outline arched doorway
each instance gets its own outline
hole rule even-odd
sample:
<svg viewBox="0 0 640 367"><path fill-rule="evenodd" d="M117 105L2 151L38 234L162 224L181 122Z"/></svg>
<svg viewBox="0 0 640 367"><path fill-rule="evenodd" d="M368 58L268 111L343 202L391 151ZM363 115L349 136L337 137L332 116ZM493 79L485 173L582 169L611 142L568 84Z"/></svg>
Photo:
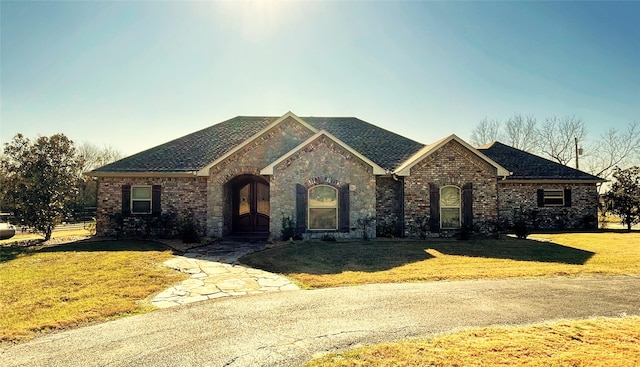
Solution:
<svg viewBox="0 0 640 367"><path fill-rule="evenodd" d="M231 182L232 194L232 208L233 212L232 223L232 229L233 233L269 233L270 200L269 195L269 186L268 182L259 176L247 175L243 175L236 178Z"/></svg>

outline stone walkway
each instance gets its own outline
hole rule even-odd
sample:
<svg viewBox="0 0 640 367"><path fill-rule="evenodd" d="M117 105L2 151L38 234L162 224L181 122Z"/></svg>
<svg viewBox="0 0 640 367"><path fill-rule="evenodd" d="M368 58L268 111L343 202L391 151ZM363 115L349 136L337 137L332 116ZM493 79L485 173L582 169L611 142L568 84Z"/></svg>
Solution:
<svg viewBox="0 0 640 367"><path fill-rule="evenodd" d="M298 290L299 287L284 277L264 271L247 267L238 263L239 258L264 247L263 245L228 242L209 245L190 250L182 256L177 256L163 263L163 265L191 275L189 279L162 292L154 297L152 304L157 307L164 308L195 302L225 297L276 291Z"/></svg>

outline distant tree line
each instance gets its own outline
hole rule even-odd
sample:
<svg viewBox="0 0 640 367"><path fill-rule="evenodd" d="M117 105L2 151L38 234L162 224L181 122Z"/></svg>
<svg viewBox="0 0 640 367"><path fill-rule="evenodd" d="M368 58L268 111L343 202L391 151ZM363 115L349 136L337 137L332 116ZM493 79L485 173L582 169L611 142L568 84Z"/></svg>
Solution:
<svg viewBox="0 0 640 367"><path fill-rule="evenodd" d="M86 176L83 173L121 158L123 154L111 147L99 148L88 142L76 147L73 141L63 134L56 134L49 137L39 137L34 141L18 133L11 141L5 144L0 156L0 211L11 213L16 224L30 227L44 234L45 240L50 239L53 228L82 208L97 206L97 182L95 178Z"/></svg>

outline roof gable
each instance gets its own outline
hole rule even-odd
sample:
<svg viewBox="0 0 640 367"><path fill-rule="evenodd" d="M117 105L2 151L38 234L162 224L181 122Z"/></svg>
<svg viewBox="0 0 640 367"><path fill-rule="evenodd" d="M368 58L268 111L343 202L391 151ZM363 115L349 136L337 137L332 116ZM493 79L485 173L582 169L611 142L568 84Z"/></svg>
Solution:
<svg viewBox="0 0 640 367"><path fill-rule="evenodd" d="M308 123L301 119L290 111L284 115L271 123L241 143L235 146L198 171L197 175L204 176L208 176L210 168L223 161L227 158L247 145L262 135L283 122L289 118L291 118L302 125L308 129L313 133L317 133L317 129L310 125Z"/></svg>
<svg viewBox="0 0 640 367"><path fill-rule="evenodd" d="M316 140L321 136L325 136L352 154L372 167L374 175L379 175L387 173L386 170L381 167L371 160L364 156L341 140L324 130L320 130L311 137L261 170L260 173L264 175L271 175L274 173L274 169L277 165L304 148L308 145Z"/></svg>
<svg viewBox="0 0 640 367"><path fill-rule="evenodd" d="M508 181L520 180L535 181L575 181L604 182L605 180L587 173L561 164L522 150L507 145L499 142L495 142L478 148L478 150L482 152L487 156L496 161L512 172L512 176L506 177Z"/></svg>
<svg viewBox="0 0 640 367"><path fill-rule="evenodd" d="M408 176L412 167L444 146L451 141L455 141L463 146L481 159L488 163L490 165L496 168L498 176L507 176L511 173L495 161L483 154L479 151L454 134L426 146L417 152L396 169L394 173L399 176Z"/></svg>

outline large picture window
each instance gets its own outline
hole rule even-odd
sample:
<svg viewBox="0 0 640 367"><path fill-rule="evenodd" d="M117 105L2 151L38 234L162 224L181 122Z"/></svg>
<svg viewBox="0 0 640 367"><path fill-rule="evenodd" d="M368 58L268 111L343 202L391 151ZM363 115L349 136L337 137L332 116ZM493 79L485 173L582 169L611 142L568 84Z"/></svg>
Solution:
<svg viewBox="0 0 640 367"><path fill-rule="evenodd" d="M338 226L338 190L332 186L324 185L319 185L310 188L308 191L308 228L311 230L337 230Z"/></svg>
<svg viewBox="0 0 640 367"><path fill-rule="evenodd" d="M133 186L131 189L131 212L135 214L147 214L151 213L152 209L152 186Z"/></svg>
<svg viewBox="0 0 640 367"><path fill-rule="evenodd" d="M459 187L453 186L443 186L440 191L440 218L441 222L440 225L442 229L457 229L461 227L461 192Z"/></svg>

